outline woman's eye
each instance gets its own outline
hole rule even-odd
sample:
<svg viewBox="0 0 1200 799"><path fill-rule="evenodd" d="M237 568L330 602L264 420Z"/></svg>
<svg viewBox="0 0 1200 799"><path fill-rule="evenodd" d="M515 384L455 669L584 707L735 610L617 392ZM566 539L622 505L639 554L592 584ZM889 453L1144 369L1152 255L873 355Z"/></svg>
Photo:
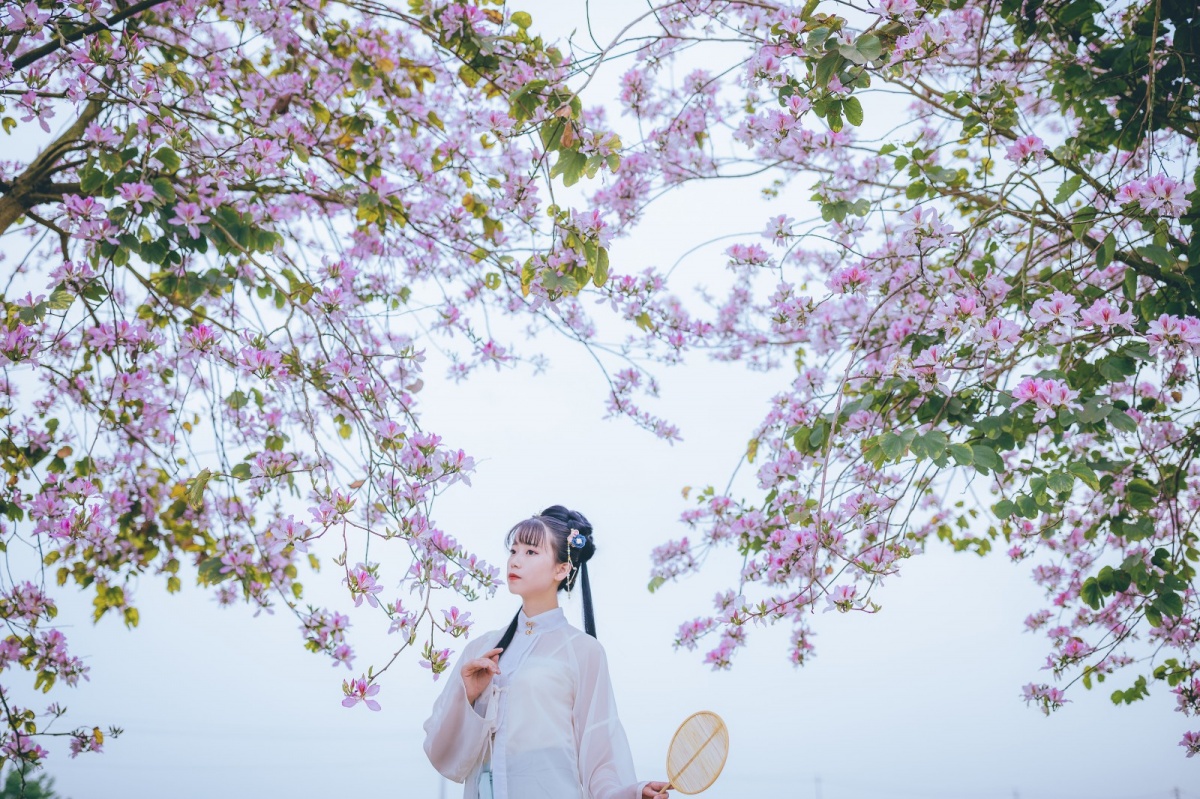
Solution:
<svg viewBox="0 0 1200 799"><path fill-rule="evenodd" d="M531 555L536 554L536 551L532 549L528 549L526 552L526 553Z"/></svg>

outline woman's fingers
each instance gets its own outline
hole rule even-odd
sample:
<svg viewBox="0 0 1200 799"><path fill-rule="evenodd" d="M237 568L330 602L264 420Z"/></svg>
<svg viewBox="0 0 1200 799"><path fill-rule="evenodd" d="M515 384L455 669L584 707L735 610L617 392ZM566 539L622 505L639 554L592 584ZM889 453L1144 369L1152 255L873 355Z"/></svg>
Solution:
<svg viewBox="0 0 1200 799"><path fill-rule="evenodd" d="M479 658L468 662L463 669L464 673L474 674L481 671L486 671L493 674L499 674L499 667L497 662L488 658Z"/></svg>

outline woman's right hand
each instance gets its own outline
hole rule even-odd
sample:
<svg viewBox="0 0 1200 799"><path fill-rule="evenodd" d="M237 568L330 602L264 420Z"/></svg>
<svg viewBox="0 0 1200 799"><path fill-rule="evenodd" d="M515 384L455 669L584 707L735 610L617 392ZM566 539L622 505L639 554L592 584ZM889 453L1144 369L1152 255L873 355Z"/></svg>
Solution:
<svg viewBox="0 0 1200 799"><path fill-rule="evenodd" d="M493 676L500 673L498 662L502 649L496 648L488 651L481 657L466 662L461 669L461 673L469 703L473 704L476 700L490 684Z"/></svg>

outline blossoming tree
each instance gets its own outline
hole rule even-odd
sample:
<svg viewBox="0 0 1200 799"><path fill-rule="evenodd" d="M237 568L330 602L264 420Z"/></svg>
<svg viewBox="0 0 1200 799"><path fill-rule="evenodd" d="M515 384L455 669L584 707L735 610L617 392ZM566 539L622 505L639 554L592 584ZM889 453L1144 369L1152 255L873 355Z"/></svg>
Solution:
<svg viewBox="0 0 1200 799"><path fill-rule="evenodd" d="M1062 704L1067 683L1119 680L1115 702L1137 701L1161 680L1189 716L1199 710L1196 649L1196 354L1199 350L1195 182L1197 41L1195 9L1182 0L1022 2L1006 0L884 0L865 13L848 2L661 1L606 49L565 55L532 33L530 16L488 3L411 2L407 13L369 0L314 3L143 2L132 5L6 6L0 19L8 45L0 59L6 130L71 119L29 159L0 162L0 235L27 248L10 269L3 343L3 536L10 561L32 563L0 598L6 624L0 671L31 670L39 687L76 682L85 670L53 626L52 581L94 591L97 618L112 611L137 624L131 576L157 574L174 590L193 573L225 601L284 606L298 615L309 648L352 664L345 614L305 604L299 569L319 566L312 549L332 545L351 602L372 606L401 651L412 646L436 676L449 662L444 638L467 634L470 615L430 600L440 590L470 598L495 590L497 574L433 522L430 503L446 486L469 479L472 460L418 423L423 337L445 334L462 348L449 377L521 357L484 333L487 311L560 326L585 343L596 333L578 295L589 294L632 323L624 354L672 363L700 351L756 369L793 368L749 445L760 494L744 499L706 487L682 519L690 534L657 550L651 588L701 568L708 550L736 546L745 564L722 582L715 612L681 626L678 646L716 638L706 660L727 669L751 622L791 624L794 663L812 655L808 617L815 608L875 611L874 588L934 538L980 555L1001 544L1011 559L1030 562L1049 604L1026 622L1048 636L1054 683L1030 683L1026 698L1048 712ZM691 182L754 173L778 196L796 179L811 187L820 217L799 221L781 204L759 237L728 248L735 287L708 312L682 302L664 273L609 274L608 239L635 227L650 199ZM633 401L656 384L641 363L614 372L608 407L670 441L678 431ZM38 763L45 718L3 697L2 756ZM590 75L615 53L635 55L621 82L626 146L608 129ZM343 684L346 706L378 707L380 665ZM572 186L585 175L599 179L578 210L553 202L556 182ZM73 752L100 749L99 727L71 731ZM908 99L896 128L878 121L895 93ZM699 47L703 64L672 82ZM437 312L430 330L417 323L424 308Z"/></svg>
<svg viewBox="0 0 1200 799"><path fill-rule="evenodd" d="M675 645L693 649L709 637L706 662L726 669L754 623L791 625L793 662L809 658L812 610L876 611L876 587L933 539L979 555L1000 546L1011 560L1029 564L1048 601L1025 624L1048 638L1050 680L1027 684L1024 698L1048 713L1061 705L1071 683L1116 685L1114 703L1134 703L1160 684L1188 717L1200 713L1200 618L1195 584L1200 480L1197 372L1200 349L1200 194L1196 190L1200 25L1195 4L1181 0L1022 2L1015 0L881 0L865 11L854 3L808 1L803 7L737 1L661 3L636 32L636 63L622 75L621 107L644 135L629 142L623 167L593 199L617 226L634 225L645 202L691 181L757 175L769 200L797 181L810 188L820 216L800 220L783 204L762 232L726 250L735 285L706 316L672 295L661 272L615 279L605 289L645 331L630 343L675 359L690 351L791 372L753 436L744 460L756 466L758 494L743 499L709 485L682 518L689 535L657 548L650 590L701 567L709 550L733 546L744 558L716 599L716 611L681 625ZM1188 757L1200 750L1200 732L1184 734Z"/></svg>
<svg viewBox="0 0 1200 799"><path fill-rule="evenodd" d="M566 89L564 54L528 32L530 16L490 4L421 4L402 11L370 0L328 3L143 0L137 3L5 3L0 14L0 120L6 133L37 137L36 154L0 162L0 226L8 269L0 334L0 534L13 578L0 585L0 672L7 687L25 669L37 689L76 684L87 670L55 625L54 584L93 592L96 619L116 613L131 627L139 622L132 581L145 574L177 592L185 578L212 586L221 600L295 612L307 647L351 668L354 653L343 612L307 604L301 573L317 571L316 540L331 549L350 599L374 607L399 652L414 647L435 674L446 666L445 638L466 634L470 615L431 599L440 590L468 599L495 591L498 570L467 551L431 518L432 501L450 485L469 482L473 460L419 423L424 336L446 336L455 355L451 378L519 357L488 336L480 314L522 314L533 331L583 285L607 281L607 251L591 216L546 204L551 178L566 184L618 167L618 139L580 124L581 102ZM65 708L20 708L1 686L0 758L36 765L46 754L43 735L66 735L73 753L101 750L105 735L97 725L49 732ZM389 660L344 683L345 703L378 709L376 680Z"/></svg>

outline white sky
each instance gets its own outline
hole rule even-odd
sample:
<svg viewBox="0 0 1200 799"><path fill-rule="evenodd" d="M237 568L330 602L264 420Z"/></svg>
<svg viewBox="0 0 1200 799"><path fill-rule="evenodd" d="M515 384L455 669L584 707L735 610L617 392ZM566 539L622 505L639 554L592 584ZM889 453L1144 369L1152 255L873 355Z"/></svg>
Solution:
<svg viewBox="0 0 1200 799"><path fill-rule="evenodd" d="M665 749L678 722L697 709L720 712L732 732L726 772L705 797L1001 799L1125 799L1200 795L1197 767L1176 744L1187 725L1159 684L1148 701L1117 710L1108 699L1111 683L1094 692L1072 691L1072 703L1048 719L1022 703L1020 685L1044 680L1045 639L1022 633L1022 619L1042 604L1025 566L1013 566L999 553L984 559L939 548L912 561L875 596L885 608L876 616L829 614L816 618L818 657L800 671L787 664L787 629L755 630L729 673L703 667L699 653L674 652L669 645L678 622L709 611L712 596L733 572L714 560L700 577L647 594L650 548L680 534L681 486L724 485L770 395L788 379L695 359L687 368L660 369L663 412L681 427L684 441L671 447L623 420L601 420L606 386L591 359L565 341L538 340L553 365L547 374L485 371L459 386L442 383L443 364L432 352L423 396L423 424L479 460L473 488L457 487L434 508L437 523L495 563L503 562L502 537L513 522L556 502L583 511L594 524L599 550L591 566L599 637L607 650L621 713L642 779L665 779ZM27 685L13 686L19 702L39 707L55 699L70 706L70 724L117 724L127 731L100 755L70 759L56 746L48 767L61 793L74 799L326 796L342 792L401 797L459 797L461 787L443 783L423 756L421 727L441 683L408 657L384 677L380 713L340 707L340 681L350 673L304 651L292 616L252 617L248 608L218 609L209 595L187 582L174 597L149 580L137 590L142 625L132 633L112 618L90 625L90 597L60 593L60 612L74 652L89 659L91 682L32 700ZM755 185L699 186L654 207L637 234L613 247L615 271L667 266L702 239L724 232L755 232L781 208L761 202ZM582 2L528 3L538 29L557 35L582 22ZM687 297L690 282L721 282L719 258L693 258L675 271L676 290ZM469 608L483 630L504 625L517 605L505 592ZM606 2L605 41L638 4ZM358 639L362 666L387 649L381 630L377 640ZM752 469L744 469L735 485L752 492ZM568 618L581 627L578 597L567 606ZM364 630L379 622L354 612L351 619ZM325 582L336 582L335 569L326 564Z"/></svg>

